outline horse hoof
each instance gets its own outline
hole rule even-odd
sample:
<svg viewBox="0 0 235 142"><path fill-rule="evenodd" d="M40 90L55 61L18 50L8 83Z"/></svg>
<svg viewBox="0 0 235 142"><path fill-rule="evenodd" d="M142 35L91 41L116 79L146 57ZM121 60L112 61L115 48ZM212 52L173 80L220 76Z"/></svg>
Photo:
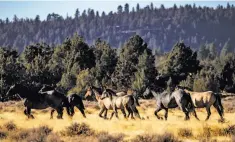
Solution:
<svg viewBox="0 0 235 142"><path fill-rule="evenodd" d="M217 121L220 123L224 123L225 121L225 119L221 119Z"/></svg>

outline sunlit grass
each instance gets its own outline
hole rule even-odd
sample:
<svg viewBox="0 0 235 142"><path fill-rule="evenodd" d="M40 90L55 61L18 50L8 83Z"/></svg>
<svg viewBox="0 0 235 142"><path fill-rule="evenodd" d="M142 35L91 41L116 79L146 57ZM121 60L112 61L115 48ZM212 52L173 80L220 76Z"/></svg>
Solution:
<svg viewBox="0 0 235 142"><path fill-rule="evenodd" d="M89 125L89 127L97 132L107 132L110 134L117 134L121 133L125 135L124 140L130 141L138 135L149 134L163 134L167 132L172 134L183 140L189 139L193 141L196 141L202 137L207 138L203 135L209 135L208 138L213 139L224 140L229 141L234 133L229 127L235 124L235 113L229 113L225 112L225 119L226 119L224 123L218 123L219 116L214 108L211 109L212 114L209 121L204 121L207 115L205 109L197 109L197 114L201 121L197 121L192 115L190 121L184 121L184 113L177 109L170 110L167 121L163 120L159 120L154 116L155 104L154 100L149 101L141 101L141 107L138 107L141 116L143 120L138 119L134 120L128 119L129 120L124 119L122 114L123 113L119 112L119 120L114 116L112 120L105 120L99 117L98 116L99 110L96 109L97 107L95 103L85 102L87 118L83 118L80 112L77 109L73 118L68 117L64 110L64 119L62 120L56 119L56 116L52 121L50 118L49 108L47 111L43 110L33 110L33 114L35 117L35 119L29 119L23 114L23 110L13 106L18 106L20 102L14 103L0 108L0 126L3 127L8 123L9 126L12 126L11 122L17 125L17 128L21 128L26 129L39 127L45 125L53 129L54 132L60 132L64 130L69 126L74 123L83 123ZM230 134L226 134L225 130L231 131ZM158 114L163 115L165 111L162 111ZM110 115L111 111L108 112L108 118ZM14 111L11 110L14 108ZM53 115L57 115L56 113Z"/></svg>

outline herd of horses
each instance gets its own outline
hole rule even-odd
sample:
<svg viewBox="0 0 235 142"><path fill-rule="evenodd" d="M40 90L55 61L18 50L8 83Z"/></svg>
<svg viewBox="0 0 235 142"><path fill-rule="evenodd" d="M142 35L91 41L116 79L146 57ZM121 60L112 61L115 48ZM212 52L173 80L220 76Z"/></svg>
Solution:
<svg viewBox="0 0 235 142"><path fill-rule="evenodd" d="M192 113L196 119L200 120L199 119L195 110L195 108L206 108L207 114L207 121L210 117L211 113L210 109L212 105L214 106L220 116L221 120L224 120L223 116L224 112L223 106L221 102L221 95L217 93L211 91L203 92L193 92L181 87L176 87L173 92L165 91L160 93L154 89L150 89L148 88L144 91L143 96L153 95L156 100L156 109L154 113L158 119L164 119L158 115L158 111L165 110L164 117L166 121L168 117L168 109L179 107L181 111L185 114L185 120L190 120L189 114ZM17 96L24 100L24 104L25 108L24 113L28 118L35 118L31 113L31 109L41 109L52 108L50 117L52 120L54 111L58 112L57 118L62 120L63 116L63 108L65 108L68 115L72 117L74 114L74 107L78 108L82 114L84 118L86 118L85 111L84 113L85 108L82 99L79 95L75 94L71 94L67 96L59 91L54 87L49 86L45 85L39 90L32 90L27 87L20 84L12 85L6 94L6 96L18 95ZM139 112L137 108L140 105L135 91L120 92L116 92L110 89L102 88L98 88L94 86L90 86L86 88L85 99L89 96L95 97L97 101L100 108L99 116L105 119L112 119L114 113L117 119L118 117L118 110L122 110L121 111L125 118L129 118L134 119L136 118L141 119ZM107 113L109 110L112 111L111 116L108 118Z"/></svg>

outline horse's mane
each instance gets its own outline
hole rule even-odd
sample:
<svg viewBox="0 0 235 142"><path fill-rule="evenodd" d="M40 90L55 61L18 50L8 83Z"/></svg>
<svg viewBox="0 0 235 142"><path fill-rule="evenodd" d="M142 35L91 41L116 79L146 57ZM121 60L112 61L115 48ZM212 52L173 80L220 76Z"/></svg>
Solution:
<svg viewBox="0 0 235 142"><path fill-rule="evenodd" d="M99 94L102 94L102 88L97 88L99 87L92 86L92 88L96 90Z"/></svg>
<svg viewBox="0 0 235 142"><path fill-rule="evenodd" d="M106 89L106 90L109 94L114 95L116 96L116 92L114 92L114 91L110 89Z"/></svg>
<svg viewBox="0 0 235 142"><path fill-rule="evenodd" d="M191 88L183 86L177 86L177 88L190 91L192 92L193 90Z"/></svg>

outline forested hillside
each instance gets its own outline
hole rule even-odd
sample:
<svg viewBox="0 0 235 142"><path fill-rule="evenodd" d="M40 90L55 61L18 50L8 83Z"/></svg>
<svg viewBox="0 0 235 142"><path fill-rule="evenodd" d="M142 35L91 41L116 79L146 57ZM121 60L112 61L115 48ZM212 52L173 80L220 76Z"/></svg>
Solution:
<svg viewBox="0 0 235 142"><path fill-rule="evenodd" d="M33 19L20 19L15 14L13 20L5 19L0 20L0 46L7 47L18 48L21 53L28 44L43 42L53 46L62 43L67 37L71 37L75 32L82 36L89 45L94 43L97 38L107 41L112 47L121 47L128 38L136 34L140 35L146 42L150 48L157 52L170 51L173 46L177 41L181 41L195 49L200 47L202 45L211 43L218 52L225 46L230 47L225 50L233 53L235 44L235 7L229 4L225 7L219 6L216 8L202 7L198 7L194 5L177 6L175 5L169 8L165 8L162 4L158 9L152 4L142 8L138 5L132 9L127 3L123 6L118 6L116 11L112 11L108 13L99 13L92 9L89 9L85 11L79 11L78 9L74 12L76 16L70 17L63 17L54 13L48 14L47 19L42 21L38 15Z"/></svg>

